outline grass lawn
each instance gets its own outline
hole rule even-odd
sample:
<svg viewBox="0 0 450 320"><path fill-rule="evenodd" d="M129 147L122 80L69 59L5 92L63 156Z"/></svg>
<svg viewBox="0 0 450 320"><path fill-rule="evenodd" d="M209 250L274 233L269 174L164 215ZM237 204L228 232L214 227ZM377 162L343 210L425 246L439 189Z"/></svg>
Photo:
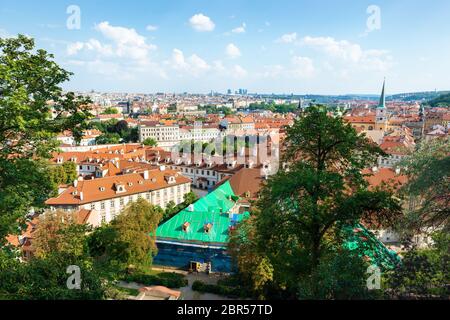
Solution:
<svg viewBox="0 0 450 320"><path fill-rule="evenodd" d="M139 294L139 290L138 289L128 288L124 288L119 286L115 286L115 288L116 288L120 291L128 295L135 296L137 296Z"/></svg>

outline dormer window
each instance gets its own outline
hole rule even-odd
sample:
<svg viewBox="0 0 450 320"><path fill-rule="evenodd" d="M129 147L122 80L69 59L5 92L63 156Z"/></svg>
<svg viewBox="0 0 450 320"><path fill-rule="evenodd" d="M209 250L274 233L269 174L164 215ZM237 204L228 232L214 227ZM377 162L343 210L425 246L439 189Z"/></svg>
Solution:
<svg viewBox="0 0 450 320"><path fill-rule="evenodd" d="M141 180L138 182L141 186L143 183L143 181Z"/></svg>
<svg viewBox="0 0 450 320"><path fill-rule="evenodd" d="M128 186L132 186L134 184L132 182L128 182Z"/></svg>
<svg viewBox="0 0 450 320"><path fill-rule="evenodd" d="M126 191L126 189L125 189L123 184L119 182L120 183L116 183L114 184L116 191L116 193L122 193Z"/></svg>
<svg viewBox="0 0 450 320"><path fill-rule="evenodd" d="M104 190L105 192L105 187L100 187L99 190L103 192Z"/></svg>
<svg viewBox="0 0 450 320"><path fill-rule="evenodd" d="M208 223L204 225L204 229L205 233L210 233L211 230L213 226L211 223Z"/></svg>
<svg viewBox="0 0 450 320"><path fill-rule="evenodd" d="M176 182L175 177L173 176L165 176L165 180L166 180L168 184L172 184Z"/></svg>
<svg viewBox="0 0 450 320"><path fill-rule="evenodd" d="M190 224L189 222L185 222L182 226L182 230L185 232L187 232L190 225Z"/></svg>

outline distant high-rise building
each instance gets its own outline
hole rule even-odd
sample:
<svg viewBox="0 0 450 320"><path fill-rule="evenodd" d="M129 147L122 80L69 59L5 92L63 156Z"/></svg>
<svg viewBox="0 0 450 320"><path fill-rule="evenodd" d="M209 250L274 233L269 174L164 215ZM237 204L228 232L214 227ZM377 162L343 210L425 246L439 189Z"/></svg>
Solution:
<svg viewBox="0 0 450 320"><path fill-rule="evenodd" d="M227 92L228 95L231 95L232 94L232 90L230 89L228 89Z"/></svg>

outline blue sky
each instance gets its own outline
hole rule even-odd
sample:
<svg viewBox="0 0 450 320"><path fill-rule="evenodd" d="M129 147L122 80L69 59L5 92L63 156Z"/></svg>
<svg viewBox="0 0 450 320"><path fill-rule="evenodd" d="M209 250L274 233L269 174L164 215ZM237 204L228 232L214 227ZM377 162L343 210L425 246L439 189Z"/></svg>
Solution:
<svg viewBox="0 0 450 320"><path fill-rule="evenodd" d="M88 90L142 92L207 92L211 90L224 92L228 89L247 88L249 92L319 94L378 93L383 79L386 75L388 93L450 89L450 0L399 0L367 1L363 0L317 1L218 0L86 1L77 0L67 1L16 1L0 0L0 36L12 36L21 33L34 37L38 46L54 53L57 62L75 74L65 88L73 90ZM66 22L70 15L66 11L69 5L77 5L80 10L80 29L68 29ZM367 9L372 5L378 6L380 19L376 19L375 11ZM368 30L367 19L374 22Z"/></svg>

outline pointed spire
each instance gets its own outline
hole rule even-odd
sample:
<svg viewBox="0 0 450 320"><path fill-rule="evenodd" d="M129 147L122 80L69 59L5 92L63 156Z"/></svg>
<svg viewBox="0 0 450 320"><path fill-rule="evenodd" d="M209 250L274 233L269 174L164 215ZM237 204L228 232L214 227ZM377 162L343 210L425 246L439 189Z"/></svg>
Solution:
<svg viewBox="0 0 450 320"><path fill-rule="evenodd" d="M385 77L383 83L382 91L379 103L378 108L383 108L383 110L386 106L385 105L385 81L386 83Z"/></svg>

